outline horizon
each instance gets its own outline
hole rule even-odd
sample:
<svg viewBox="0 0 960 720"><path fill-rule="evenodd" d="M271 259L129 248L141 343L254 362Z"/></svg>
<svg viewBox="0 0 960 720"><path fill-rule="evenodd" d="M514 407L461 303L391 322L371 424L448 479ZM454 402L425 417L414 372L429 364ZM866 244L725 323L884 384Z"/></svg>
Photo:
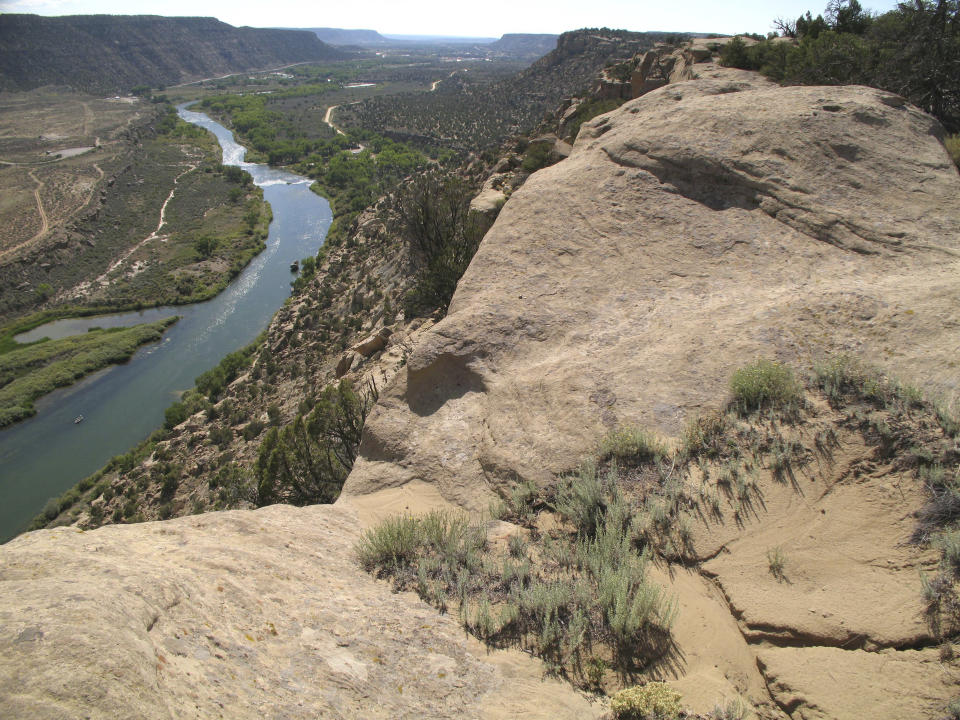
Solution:
<svg viewBox="0 0 960 720"><path fill-rule="evenodd" d="M606 27L641 32L710 33L726 35L771 32L775 18L795 19L809 10L814 16L825 11L804 0L746 0L726 9L713 0L692 0L671 6L626 0L598 0L586 8L577 0L556 0L550 3L530 3L520 6L507 0L491 0L481 18L434 0L413 0L400 6L385 0L371 0L346 6L339 5L305 11L302 5L291 0L276 0L267 7L240 4L226 0L206 0L200 3L180 0L6 0L0 3L0 13L26 13L51 17L71 15L157 15L167 17L213 17L236 27L300 29L325 28L374 30L382 35L458 38L498 38L505 34L558 34L576 29ZM868 10L880 13L896 8L897 0L868 0L863 3Z"/></svg>

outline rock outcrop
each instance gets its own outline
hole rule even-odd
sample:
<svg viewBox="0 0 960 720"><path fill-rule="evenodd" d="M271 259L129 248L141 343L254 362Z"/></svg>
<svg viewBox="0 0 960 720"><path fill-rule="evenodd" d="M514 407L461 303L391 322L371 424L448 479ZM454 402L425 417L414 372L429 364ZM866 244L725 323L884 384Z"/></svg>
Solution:
<svg viewBox="0 0 960 720"><path fill-rule="evenodd" d="M955 355L960 339L960 215L956 208L960 179L943 146L939 123L890 94L862 87L775 87L750 74L704 66L703 78L657 89L583 126L570 159L534 174L507 202L459 286L447 317L423 337L397 381L381 395L344 494L354 498L386 488L427 481L451 502L480 511L519 480L545 485L595 450L597 439L612 427L631 423L675 437L692 414L723 402L731 371L762 355L801 366L836 352L854 352L938 396L957 397ZM697 710L708 710L719 696L770 694L775 709L803 718L923 715L942 707L951 692L934 671L923 686L878 687L875 674L886 659L903 667L905 676L919 678L938 656L921 620L919 572L934 560L904 546L910 535L910 515L921 503L916 487L902 498L889 469L876 472L866 487L846 487L863 472L859 457L805 490L812 495L770 502L770 512L742 529L710 527L711 542L698 555L723 596L680 571L670 583L681 599L680 644L688 660L675 681ZM800 586L759 593L757 577L767 574L764 554L777 537L795 537ZM739 617L740 627L725 629L718 617ZM834 683L857 689L854 699L835 690ZM706 636L716 644L701 655Z"/></svg>
<svg viewBox="0 0 960 720"><path fill-rule="evenodd" d="M360 524L350 510L328 506L300 509L277 505L263 510L216 513L156 523L106 527L90 533L64 528L25 535L2 549L0 641L4 659L0 675L0 716L7 718L307 718L477 718L550 717L574 719L597 717L601 711L558 680L542 682L541 672L518 652L488 658L481 644L466 637L454 618L441 616L409 594L392 594L388 585L363 574L351 555Z"/></svg>
<svg viewBox="0 0 960 720"><path fill-rule="evenodd" d="M486 505L490 489L519 477L541 482L575 465L608 427L629 421L675 435L691 412L722 399L730 372L759 354L802 363L822 352L857 351L935 392L956 393L958 383L952 360L957 343L960 216L954 207L960 179L942 144L937 122L889 93L858 87L776 88L747 73L723 71L720 76L663 87L585 125L569 160L534 174L504 207L460 284L448 314L411 354L404 379L387 390L370 420L360 460L346 487L353 494L427 478L452 501L476 508Z"/></svg>
<svg viewBox="0 0 960 720"><path fill-rule="evenodd" d="M857 353L933 393L957 396L960 337L960 179L941 142L940 125L894 95L861 87L778 88L746 73L698 65L701 79L664 86L584 125L569 159L534 174L510 197L461 282L445 319L423 331L368 420L358 460L336 507L225 513L81 533L72 528L28 534L0 549L0 715L47 717L136 713L146 716L433 717L589 717L603 713L563 684L541 682L541 669L511 653L485 654L448 619L360 573L351 554L358 527L388 513L451 504L478 511L519 479L546 484L593 452L605 430L628 423L676 436L690 415L722 403L730 372L761 355L802 365L837 350ZM920 497L916 482L900 483L892 466L868 462L855 437L840 436L834 463L802 479L803 487L764 485L765 507L746 523L698 527L692 539L699 568L659 568L657 578L677 596L680 614L674 634L682 661L667 677L699 713L738 693L749 698L762 718L935 717L953 692L955 665L940 665L934 640L920 619L919 569L932 567L934 555L906 544ZM786 538L791 544L790 583L770 584L763 553Z"/></svg>

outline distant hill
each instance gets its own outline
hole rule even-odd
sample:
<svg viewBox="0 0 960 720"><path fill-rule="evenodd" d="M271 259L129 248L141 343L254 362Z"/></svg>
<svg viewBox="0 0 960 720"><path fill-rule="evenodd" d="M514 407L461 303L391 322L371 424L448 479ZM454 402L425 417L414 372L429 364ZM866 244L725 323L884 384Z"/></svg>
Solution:
<svg viewBox="0 0 960 720"><path fill-rule="evenodd" d="M320 40L331 45L360 45L360 46L389 44L391 42L375 30L363 29L317 28L308 28L309 31L315 33Z"/></svg>
<svg viewBox="0 0 960 720"><path fill-rule="evenodd" d="M236 28L213 18L185 17L84 15L57 17L4 13L0 18L0 90L27 90L46 85L63 85L90 92L126 92L137 85L164 86L201 78L308 61L338 59L346 54L324 43L313 32L294 30Z"/></svg>
<svg viewBox="0 0 960 720"><path fill-rule="evenodd" d="M490 45L489 49L493 52L513 57L518 57L532 60L544 56L555 48L559 36L554 34L504 34L501 38Z"/></svg>

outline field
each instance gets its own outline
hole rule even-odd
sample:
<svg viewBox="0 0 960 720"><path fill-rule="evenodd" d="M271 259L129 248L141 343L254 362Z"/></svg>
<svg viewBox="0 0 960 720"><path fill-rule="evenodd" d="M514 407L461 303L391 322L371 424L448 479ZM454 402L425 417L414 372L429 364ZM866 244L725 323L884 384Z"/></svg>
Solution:
<svg viewBox="0 0 960 720"><path fill-rule="evenodd" d="M98 98L76 94L38 90L26 93L0 93L0 238L0 262L39 239L44 230L64 224L92 200L94 191L106 171L124 150L126 145L125 132L152 109L138 102ZM57 160L60 151L86 149L82 152Z"/></svg>
<svg viewBox="0 0 960 720"><path fill-rule="evenodd" d="M260 192L238 175L222 172L219 149L212 135L176 120L169 105L133 99L117 100L38 91L0 95L0 162L0 229L0 323L12 321L39 309L59 308L67 314L86 307L104 311L120 308L195 301L215 295L262 247L270 215ZM94 149L52 162L46 152L85 147ZM197 249L200 238L213 239L201 252Z"/></svg>

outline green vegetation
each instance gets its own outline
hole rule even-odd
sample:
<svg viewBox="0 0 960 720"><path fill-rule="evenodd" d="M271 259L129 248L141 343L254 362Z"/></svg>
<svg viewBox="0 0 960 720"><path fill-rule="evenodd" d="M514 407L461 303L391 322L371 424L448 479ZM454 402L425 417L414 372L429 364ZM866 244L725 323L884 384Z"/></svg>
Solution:
<svg viewBox="0 0 960 720"><path fill-rule="evenodd" d="M159 340L164 330L176 321L175 317L147 324L137 325L130 328L95 329L85 334L52 341L42 341L7 350L0 355L0 428L35 414L33 401L56 388L71 384L83 376L108 365L128 360L140 345Z"/></svg>
<svg viewBox="0 0 960 720"><path fill-rule="evenodd" d="M571 142L575 140L583 123L587 122L600 115L611 111L617 108L626 101L623 99L596 99L586 101L579 106L573 116L565 126L565 130L567 138Z"/></svg>
<svg viewBox="0 0 960 720"><path fill-rule="evenodd" d="M716 704L710 715L710 720L744 720L751 715L748 705L739 697L736 697L723 704Z"/></svg>
<svg viewBox="0 0 960 720"><path fill-rule="evenodd" d="M328 232L325 244L335 246L345 241L346 231L358 214L393 189L406 177L427 165L429 161L426 156L404 144L372 132L358 129L348 131L347 135L339 135L320 123L327 130L306 129L295 123L288 114L268 109L268 104L284 97L306 96L327 91L331 87L324 84L302 86L271 95L220 96L205 98L202 103L205 109L232 125L241 140L252 152L247 159L259 159L274 164L292 165L293 170L315 180L314 190L330 200L336 219Z"/></svg>
<svg viewBox="0 0 960 720"><path fill-rule="evenodd" d="M681 694L662 682L650 682L645 685L626 688L618 692L611 697L610 706L616 720L675 720L680 717L681 707Z"/></svg>
<svg viewBox="0 0 960 720"><path fill-rule="evenodd" d="M429 313L438 308L445 314L458 282L469 264L490 224L490 220L469 210L473 190L460 178L432 172L420 175L406 185L400 194L397 205L405 236L411 244L417 268L414 285L404 300L406 317Z"/></svg>
<svg viewBox="0 0 960 720"><path fill-rule="evenodd" d="M774 576L777 580L783 582L786 578L785 574L786 558L780 545L772 548L768 549L767 553L768 567L770 574Z"/></svg>
<svg viewBox="0 0 960 720"><path fill-rule="evenodd" d="M266 505L282 502L300 505L319 503L331 503L337 498L356 457L364 422L379 394L373 384L357 391L349 381L342 381L336 386L328 386L316 399L308 398L293 422L282 428L272 427L261 443L256 466L258 505Z"/></svg>
<svg viewBox="0 0 960 720"><path fill-rule="evenodd" d="M795 408L802 402L803 388L790 368L774 361L760 359L754 363L738 370L732 376L730 385L734 404L740 412L744 414L766 408L785 410Z"/></svg>
<svg viewBox="0 0 960 720"><path fill-rule="evenodd" d="M857 0L840 0L830 3L824 16L813 17L809 12L794 22L777 22L785 35L798 39L796 45L769 39L748 47L740 40L731 41L720 53L724 65L760 71L775 80L790 84L864 84L896 93L938 118L951 132L960 131L960 74L955 71L960 58L960 5L954 0L917 0L911 3L900 3L894 10L875 16L864 10Z"/></svg>
<svg viewBox="0 0 960 720"><path fill-rule="evenodd" d="M945 145L954 163L960 168L960 134L954 134L945 138Z"/></svg>
<svg viewBox="0 0 960 720"><path fill-rule="evenodd" d="M479 74L477 65L444 80L435 92L427 94L403 94L376 97L338 108L338 121L345 127L363 127L425 147L440 146L465 154L500 145L518 133L525 134L542 121L545 114L553 112L564 99L583 95L609 60L630 57L653 47L655 43L670 38L670 33L636 33L606 28L576 30L561 37L555 50L520 72L507 77L493 78Z"/></svg>
<svg viewBox="0 0 960 720"><path fill-rule="evenodd" d="M141 463L153 453L158 444L170 437L172 426L165 425L127 453L114 457L102 468L47 504L47 508L31 522L29 530L47 527L60 521L66 512L76 517L81 506L88 508L91 514L91 526L98 526L107 519L93 509L93 501L99 499L111 500L123 487L131 496L131 511L110 519L114 522L136 522L142 520L142 513L135 510L139 506L132 496L147 490L153 469L145 473ZM210 397L215 397L244 369L249 366L266 335L262 334L248 346L228 355L214 368L198 377L198 387L188 391L166 411L168 421L179 416L184 420L194 413L211 409ZM249 486L245 484L243 472L231 472L231 465L226 465L215 478L224 485L224 493L229 492L237 499L249 496ZM158 451L156 460L164 462L168 459ZM166 465L165 475L172 475ZM164 480L169 487L172 481ZM50 514L55 506L56 514Z"/></svg>
<svg viewBox="0 0 960 720"><path fill-rule="evenodd" d="M170 304L185 304L212 298L262 250L272 216L260 189L253 186L250 176L238 168L224 168L219 162L219 148L212 133L178 119L172 106L156 106L139 130L142 145L131 145L102 169L107 178L84 212L71 222L70 262L51 262L40 247L20 260L0 266L0 317L16 317L42 305L63 315L92 314ZM84 293L67 300L59 299L83 283L87 283ZM30 294L17 289L24 281L35 288ZM162 228L157 228L163 203L167 203ZM111 270L119 256L126 259ZM209 243L197 243L200 238L210 238Z"/></svg>
<svg viewBox="0 0 960 720"><path fill-rule="evenodd" d="M632 427L623 427L611 432L604 437L600 443L599 456L600 460L613 460L620 463L635 464L651 461L657 461L669 454L668 448L653 434L640 428Z"/></svg>
<svg viewBox="0 0 960 720"><path fill-rule="evenodd" d="M535 652L558 670L591 686L598 684L596 668L607 660L626 674L670 652L670 630L676 612L675 601L645 575L650 554L635 537L632 511L619 489L619 479L615 467L602 476L589 466L565 483L556 494L555 508L564 525L548 535L531 534L529 541L514 535L507 543L506 551L481 552L487 549L484 527L471 524L465 516L434 513L423 517L394 518L366 532L357 549L362 566L382 577L390 576L397 587L415 589L421 597L442 609L455 602L464 625L480 638L494 645L518 644ZM522 486L505 508L506 514L525 524L534 521L530 513L547 507L535 488ZM510 515L520 508L521 516Z"/></svg>
<svg viewBox="0 0 960 720"><path fill-rule="evenodd" d="M690 421L682 447L673 453L648 432L632 428L613 432L600 441L598 457L543 488L526 479L502 489L490 513L527 529L492 545L481 527L460 514L394 518L366 533L357 548L361 566L403 589L411 589L441 610L455 607L465 628L492 646L518 645L545 659L553 669L586 688L604 689L606 667L618 670L622 679L671 658L670 628L675 614L674 602L645 573L650 560L695 564L694 523L698 520L744 523L763 508L760 475L800 490L798 478L812 462L829 463L839 443L837 426L858 430L876 458L892 464L893 471L912 471L928 493L928 502L919 513L915 542L937 548L942 558L938 574L922 583L931 623L939 637L952 637L960 628L960 471L943 410L922 399L916 390L842 357L818 365L805 389L790 368L763 359L734 373L736 391L726 410ZM767 567L774 581L787 582L787 556L781 545L767 551ZM804 392L821 393L843 417L823 420L822 413L804 401ZM742 720L750 710L738 699L715 709L713 718ZM742 407L764 410L743 417Z"/></svg>

